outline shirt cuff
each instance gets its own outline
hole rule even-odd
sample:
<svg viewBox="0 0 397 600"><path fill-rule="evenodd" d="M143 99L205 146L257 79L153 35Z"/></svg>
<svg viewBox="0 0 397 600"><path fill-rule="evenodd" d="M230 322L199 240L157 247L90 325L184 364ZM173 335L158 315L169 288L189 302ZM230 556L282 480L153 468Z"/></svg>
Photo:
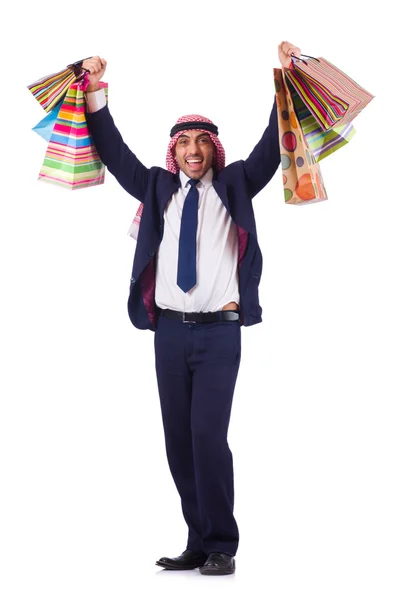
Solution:
<svg viewBox="0 0 397 600"><path fill-rule="evenodd" d="M91 113L96 112L106 106L106 99L105 90L102 88L93 92L85 92L86 104L87 112Z"/></svg>

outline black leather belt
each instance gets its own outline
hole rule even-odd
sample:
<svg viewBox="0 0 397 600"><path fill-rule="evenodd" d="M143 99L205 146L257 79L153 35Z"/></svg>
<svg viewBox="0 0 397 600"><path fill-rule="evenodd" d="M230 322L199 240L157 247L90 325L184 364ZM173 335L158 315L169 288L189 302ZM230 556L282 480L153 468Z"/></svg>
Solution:
<svg viewBox="0 0 397 600"><path fill-rule="evenodd" d="M199 312L187 313L166 309L157 308L157 314L170 319L179 320L185 323L204 323L222 321L235 321L239 320L239 311L231 310L223 310L215 312Z"/></svg>

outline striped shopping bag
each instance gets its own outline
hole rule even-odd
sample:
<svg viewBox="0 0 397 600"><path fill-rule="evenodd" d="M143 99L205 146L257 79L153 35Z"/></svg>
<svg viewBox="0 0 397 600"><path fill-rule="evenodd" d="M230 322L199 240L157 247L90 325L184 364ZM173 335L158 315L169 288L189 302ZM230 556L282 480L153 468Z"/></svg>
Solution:
<svg viewBox="0 0 397 600"><path fill-rule="evenodd" d="M351 123L335 126L334 128L324 131L320 126L300 97L290 83L288 85L296 114L301 126L303 134L315 160L318 162L331 154L348 143L357 132Z"/></svg>
<svg viewBox="0 0 397 600"><path fill-rule="evenodd" d="M71 190L97 185L104 183L105 167L98 155L87 127L85 116L85 107L84 90L86 86L85 80L70 85L60 108L47 148L43 163L39 175L39 179L46 182L57 184ZM104 89L107 99L108 89L108 84L100 81L99 86Z"/></svg>
<svg viewBox="0 0 397 600"><path fill-rule="evenodd" d="M317 58L309 57L305 56L305 60L293 56L291 68L285 70L285 76L324 131L349 123L364 109L374 96L362 87L350 77L323 57Z"/></svg>
<svg viewBox="0 0 397 600"><path fill-rule="evenodd" d="M63 98L66 94L68 87L85 75L86 70L81 66L85 59L69 64L65 69L44 77L33 83L27 86L30 91L46 112L50 112Z"/></svg>

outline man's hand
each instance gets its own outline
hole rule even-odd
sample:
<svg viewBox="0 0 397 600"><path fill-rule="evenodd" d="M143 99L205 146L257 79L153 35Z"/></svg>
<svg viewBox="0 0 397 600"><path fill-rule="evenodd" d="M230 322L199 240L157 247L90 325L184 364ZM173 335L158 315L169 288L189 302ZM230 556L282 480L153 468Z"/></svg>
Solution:
<svg viewBox="0 0 397 600"><path fill-rule="evenodd" d="M288 68L291 62L291 55L293 54L298 57L300 56L301 52L299 48L295 46L291 43L287 41L279 43L278 49L278 53L279 59L281 63L284 68Z"/></svg>
<svg viewBox="0 0 397 600"><path fill-rule="evenodd" d="M90 71L88 75L89 81L90 82L85 92L91 92L99 90L99 82L103 76L105 72L107 64L106 60L97 56L95 56L90 58L83 61L82 67Z"/></svg>

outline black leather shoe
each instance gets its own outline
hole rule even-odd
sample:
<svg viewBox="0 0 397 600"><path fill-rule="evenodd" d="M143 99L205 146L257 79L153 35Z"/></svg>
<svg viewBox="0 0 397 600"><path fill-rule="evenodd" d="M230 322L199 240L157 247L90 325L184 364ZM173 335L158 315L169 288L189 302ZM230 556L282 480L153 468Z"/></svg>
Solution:
<svg viewBox="0 0 397 600"><path fill-rule="evenodd" d="M200 569L200 573L203 575L224 575L233 574L235 571L235 558L227 554L214 552L209 555L205 563Z"/></svg>
<svg viewBox="0 0 397 600"><path fill-rule="evenodd" d="M189 550L185 550L180 556L173 558L163 557L156 561L156 565L160 566L166 569L173 570L187 570L194 569L198 567L202 567L206 561L207 555L200 553L194 552Z"/></svg>

